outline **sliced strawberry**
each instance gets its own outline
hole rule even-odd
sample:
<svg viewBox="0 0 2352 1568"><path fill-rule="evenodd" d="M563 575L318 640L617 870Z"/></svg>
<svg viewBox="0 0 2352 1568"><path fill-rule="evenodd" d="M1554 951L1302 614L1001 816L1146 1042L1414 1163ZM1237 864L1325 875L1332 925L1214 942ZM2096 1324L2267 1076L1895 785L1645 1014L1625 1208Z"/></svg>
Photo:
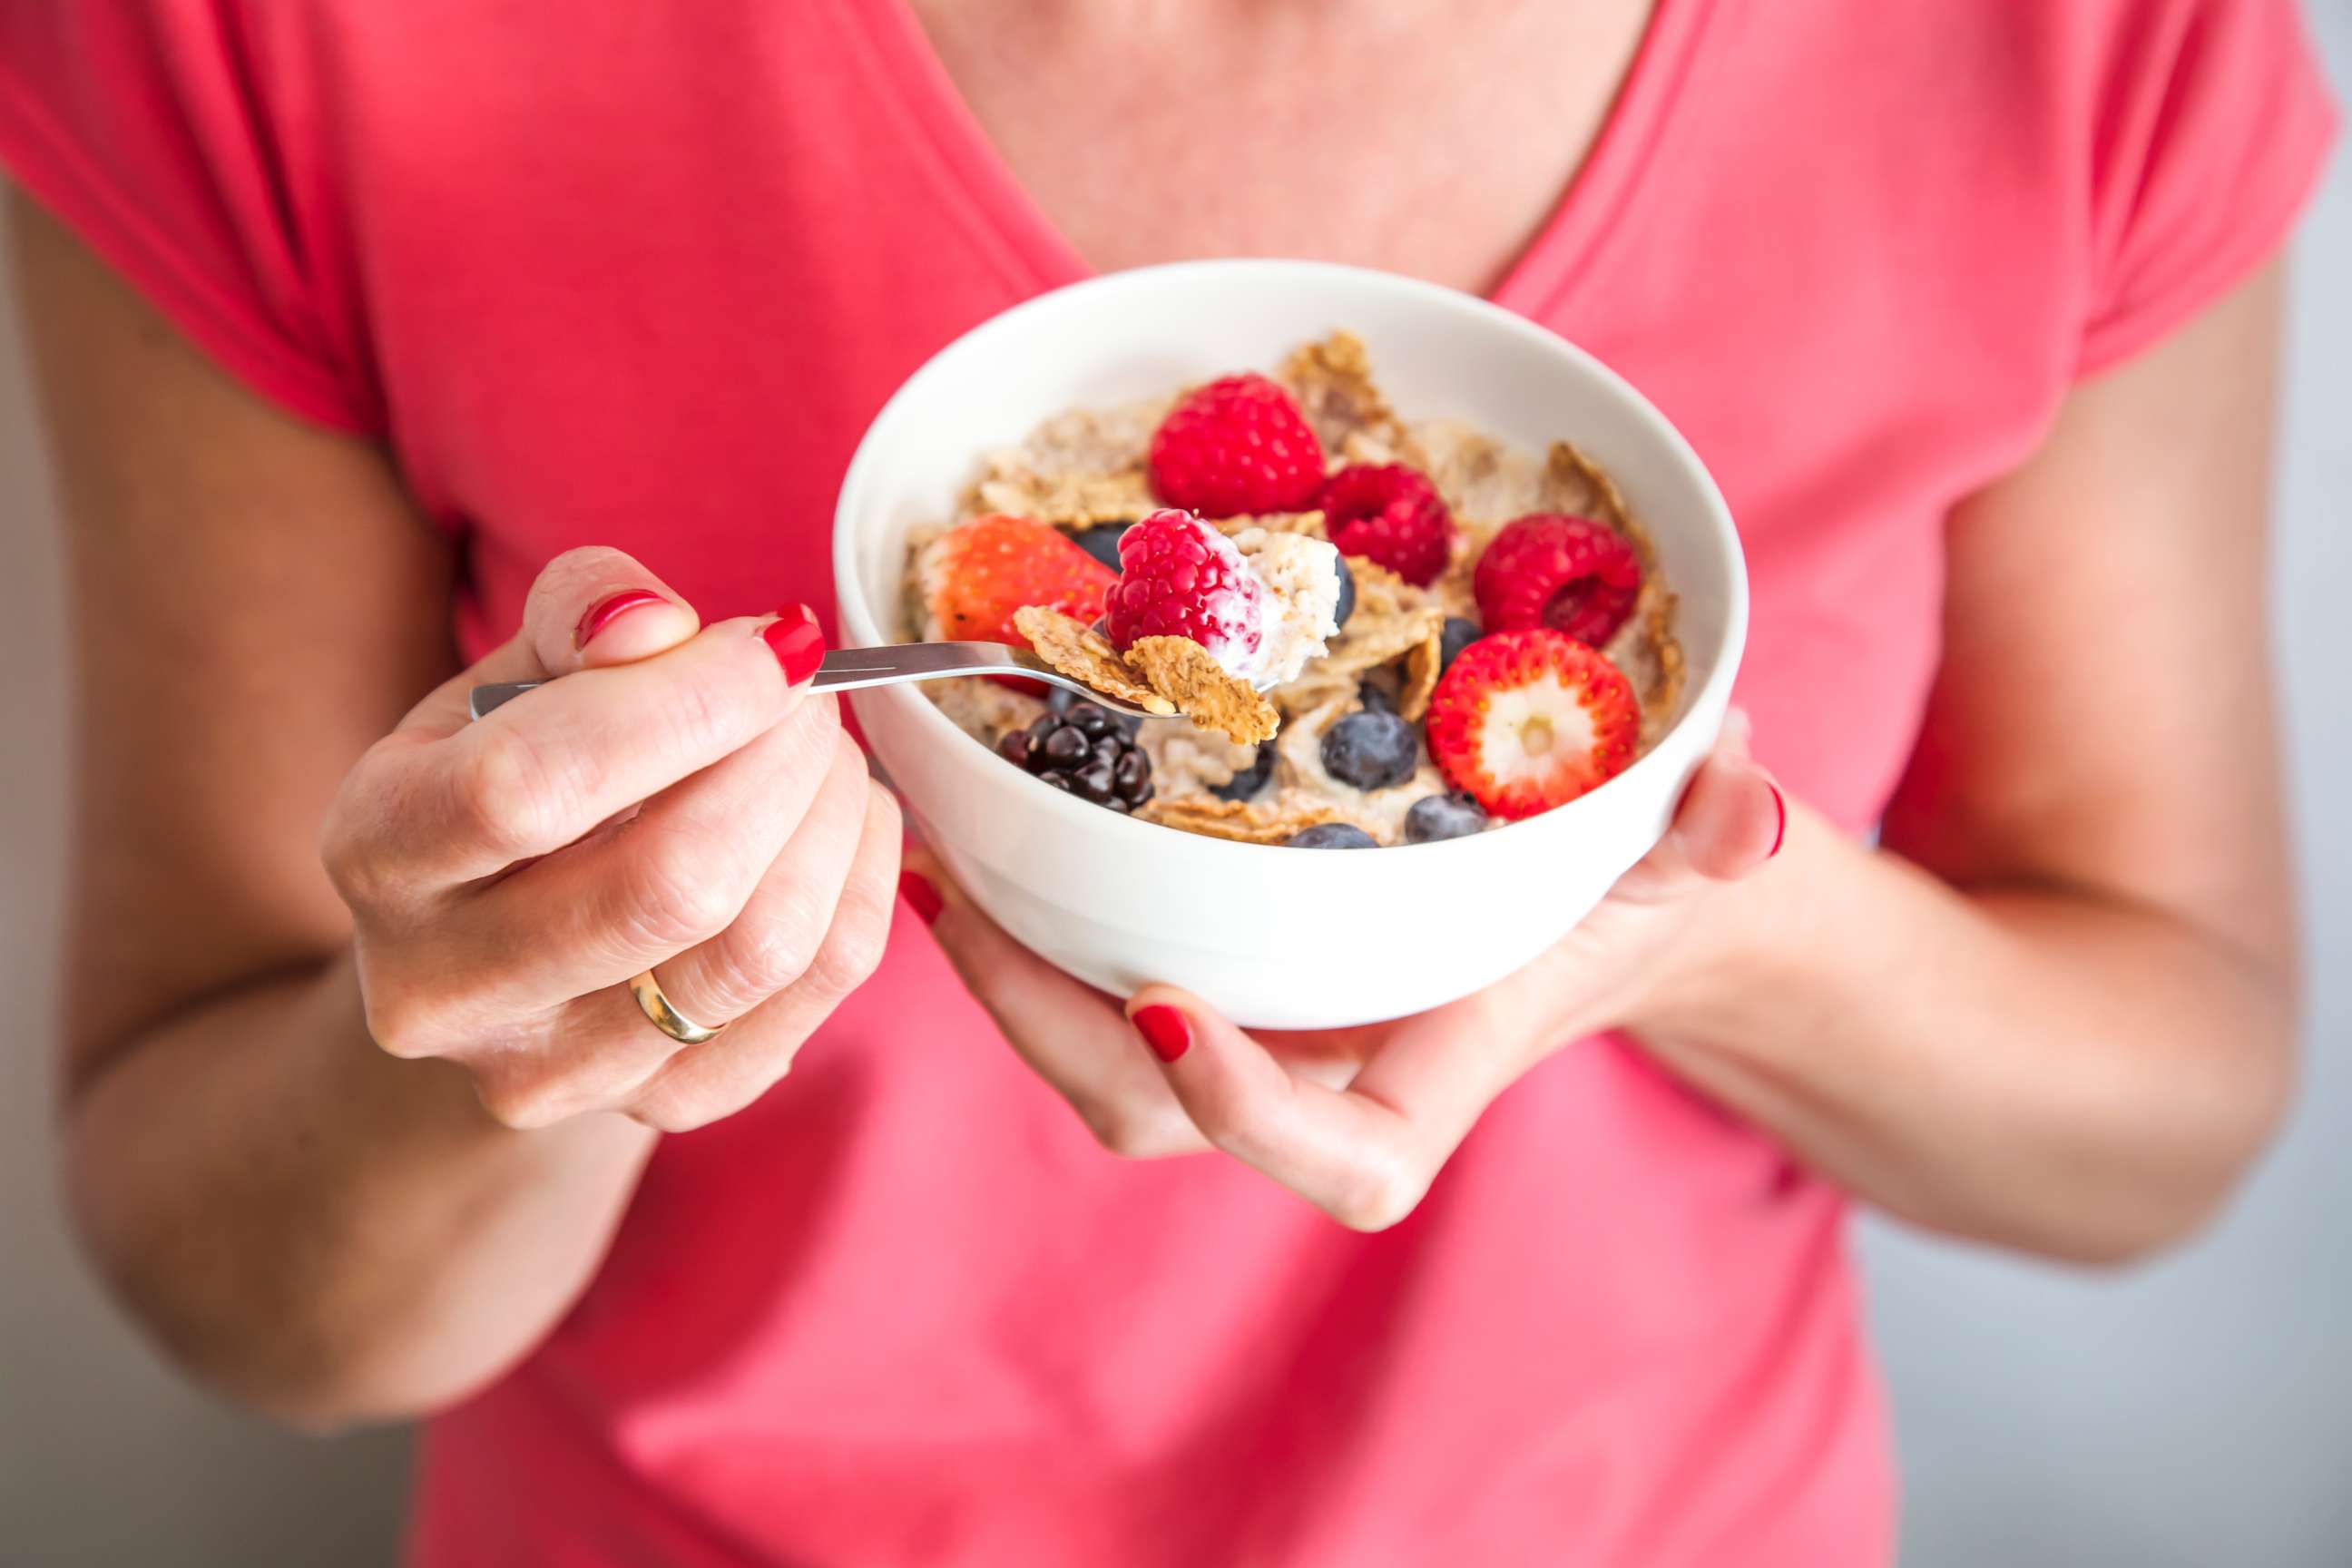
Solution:
<svg viewBox="0 0 2352 1568"><path fill-rule="evenodd" d="M1026 605L1045 605L1088 623L1100 615L1105 593L1116 575L1058 529L1028 518L992 513L963 522L940 540L926 571L929 606L946 640L980 640L1028 646L1012 624L1014 614Z"/></svg>
<svg viewBox="0 0 2352 1568"><path fill-rule="evenodd" d="M1632 762L1639 738L1640 709L1630 684L1619 669L1593 648L1548 627L1494 634L1469 644L1439 680L1425 721L1430 755L1454 788L1470 793L1492 816L1507 819L1527 817L1575 799L1622 772Z"/></svg>

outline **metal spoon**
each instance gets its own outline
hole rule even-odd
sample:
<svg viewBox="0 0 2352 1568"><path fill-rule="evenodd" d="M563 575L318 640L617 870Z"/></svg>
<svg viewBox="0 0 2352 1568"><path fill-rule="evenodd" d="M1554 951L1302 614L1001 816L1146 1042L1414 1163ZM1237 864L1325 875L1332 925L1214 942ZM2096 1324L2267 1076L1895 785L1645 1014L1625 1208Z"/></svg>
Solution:
<svg viewBox="0 0 2352 1568"><path fill-rule="evenodd" d="M839 690L967 675L1017 675L1067 689L1117 714L1139 718L1157 717L1142 708L1106 695L1050 667L1030 650L1000 644L975 642L924 642L835 650L825 655L811 682L813 689ZM478 685L469 692L469 715L478 720L512 699L547 683L543 680Z"/></svg>

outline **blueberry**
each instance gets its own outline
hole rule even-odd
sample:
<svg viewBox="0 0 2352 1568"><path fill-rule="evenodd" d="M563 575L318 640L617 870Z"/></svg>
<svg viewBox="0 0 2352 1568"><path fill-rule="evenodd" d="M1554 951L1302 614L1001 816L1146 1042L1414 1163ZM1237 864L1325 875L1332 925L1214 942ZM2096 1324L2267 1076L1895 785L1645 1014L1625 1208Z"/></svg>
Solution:
<svg viewBox="0 0 2352 1568"><path fill-rule="evenodd" d="M1364 710L1392 714L1395 710L1394 699L1387 689L1381 686L1366 682L1360 686L1360 700Z"/></svg>
<svg viewBox="0 0 2352 1568"><path fill-rule="evenodd" d="M1339 628L1344 628L1352 613L1357 597L1354 578L1343 554L1337 558L1339 584L1339 595L1334 614L1336 626Z"/></svg>
<svg viewBox="0 0 2352 1568"><path fill-rule="evenodd" d="M1286 847L1311 848L1330 848L1348 849L1378 847L1376 841L1365 831L1350 824L1335 822L1311 826L1286 840Z"/></svg>
<svg viewBox="0 0 2352 1568"><path fill-rule="evenodd" d="M1474 622L1459 616L1448 616L1444 622L1442 633L1441 673L1451 665L1463 649L1481 636L1480 627Z"/></svg>
<svg viewBox="0 0 2352 1568"><path fill-rule="evenodd" d="M1405 841L1411 845L1471 836L1483 830L1487 824L1487 815L1474 798L1466 794L1433 795L1415 802L1407 814L1403 829Z"/></svg>
<svg viewBox="0 0 2352 1568"><path fill-rule="evenodd" d="M1360 789L1376 789L1398 784L1414 773L1418 753L1418 738L1414 726L1392 712L1364 710L1344 716L1324 735L1320 751L1324 767L1334 778Z"/></svg>
<svg viewBox="0 0 2352 1568"><path fill-rule="evenodd" d="M1073 541L1092 556L1116 573L1123 570L1118 546L1119 539L1130 525L1128 521L1116 521L1089 527L1072 535Z"/></svg>
<svg viewBox="0 0 2352 1568"><path fill-rule="evenodd" d="M1274 747L1260 744L1255 751L1252 761L1245 769L1236 771L1228 783L1211 786L1213 794L1225 800L1238 802L1252 799L1263 790L1270 777L1276 756Z"/></svg>

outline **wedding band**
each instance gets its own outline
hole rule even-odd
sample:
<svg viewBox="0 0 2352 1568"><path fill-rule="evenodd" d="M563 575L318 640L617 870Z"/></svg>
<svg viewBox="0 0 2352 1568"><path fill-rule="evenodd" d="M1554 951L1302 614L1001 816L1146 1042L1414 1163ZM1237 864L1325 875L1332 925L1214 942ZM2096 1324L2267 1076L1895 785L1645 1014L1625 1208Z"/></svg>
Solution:
<svg viewBox="0 0 2352 1568"><path fill-rule="evenodd" d="M628 982L628 988L638 1007L647 1020L664 1034L683 1044L699 1044L717 1037L727 1026L706 1026L686 1019L668 1001L652 970L648 969Z"/></svg>

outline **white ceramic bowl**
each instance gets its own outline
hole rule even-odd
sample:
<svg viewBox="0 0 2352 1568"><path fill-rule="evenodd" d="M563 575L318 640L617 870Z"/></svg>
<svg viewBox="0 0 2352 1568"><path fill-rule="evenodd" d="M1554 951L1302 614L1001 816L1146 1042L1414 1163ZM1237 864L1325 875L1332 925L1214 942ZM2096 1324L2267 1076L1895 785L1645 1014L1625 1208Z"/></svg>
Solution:
<svg viewBox="0 0 2352 1568"><path fill-rule="evenodd" d="M979 326L935 355L884 406L854 455L839 498L834 554L842 632L852 646L902 640L901 582L908 529L945 519L984 451L1016 443L1045 416L1153 395L1239 369L1271 370L1295 346L1345 328L1367 342L1380 384L1407 419L1451 415L1533 453L1570 437L1610 471L1650 531L1675 592L1688 675L1680 717L1651 753L1597 791L1540 816L1467 838L1370 851L1309 852L1221 841L1129 819L1046 786L961 731L912 685L859 691L851 698L866 739L942 861L983 910L1026 946L1080 979L1119 996L1151 980L1189 988L1246 1026L1324 1028L1400 1016L1461 997L1513 972L1565 933L1663 834L1684 784L1718 732L1744 639L1748 609L1745 567L1727 504L1692 449L1657 411L1613 372L1549 331L1475 298L1384 274L1312 262L1233 260L1179 264L1109 275L1038 297Z"/></svg>

